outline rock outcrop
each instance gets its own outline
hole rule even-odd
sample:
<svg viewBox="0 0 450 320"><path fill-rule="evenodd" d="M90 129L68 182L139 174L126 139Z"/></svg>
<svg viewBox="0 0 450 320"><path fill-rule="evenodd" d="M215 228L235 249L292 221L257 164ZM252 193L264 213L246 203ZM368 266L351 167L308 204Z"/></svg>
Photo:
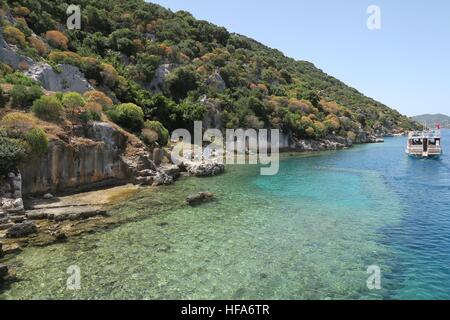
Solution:
<svg viewBox="0 0 450 320"><path fill-rule="evenodd" d="M50 141L47 153L30 163L26 163L20 167L23 178L23 194L68 191L82 187L93 187L114 184L127 179L125 166L121 158L126 149L127 137L119 132L112 124L95 122L86 125L81 128L75 128L72 136L64 137Z"/></svg>
<svg viewBox="0 0 450 320"><path fill-rule="evenodd" d="M31 66L25 73L25 75L41 83L44 89L57 92L74 92L85 93L83 92L94 90L93 86L87 81L83 73L75 66L64 64L58 65L59 72L56 72L50 64L42 63L38 63Z"/></svg>
<svg viewBox="0 0 450 320"><path fill-rule="evenodd" d="M89 83L82 72L75 66L64 64L58 65L59 69L57 73L48 63L36 62L32 59L20 53L20 51L16 46L8 44L3 37L3 31L0 26L0 61L9 65L16 70L21 68L21 66L27 66L28 70L24 72L25 75L41 83L44 89L51 91L60 91L64 92L73 91L83 93L87 91L94 90L93 86Z"/></svg>
<svg viewBox="0 0 450 320"><path fill-rule="evenodd" d="M203 177L214 176L222 174L225 170L225 167L223 163L220 163L215 160L191 161L185 160L180 166L181 170L187 172L190 176Z"/></svg>
<svg viewBox="0 0 450 320"><path fill-rule="evenodd" d="M164 90L165 86L165 80L168 75L177 67L175 64L164 64L159 66L155 72L155 76L153 80L149 83L143 85L146 89L153 92L154 93L160 93Z"/></svg>
<svg viewBox="0 0 450 320"><path fill-rule="evenodd" d="M218 91L224 91L226 88L226 84L225 82L218 71L217 70L211 75L210 75L206 81L206 84L211 88Z"/></svg>
<svg viewBox="0 0 450 320"><path fill-rule="evenodd" d="M15 69L18 69L20 65L25 64L29 66L35 65L32 59L21 54L16 46L11 45L6 42L3 36L3 31L0 26L0 61L9 65Z"/></svg>
<svg viewBox="0 0 450 320"><path fill-rule="evenodd" d="M15 173L13 172L0 179L0 230L6 230L12 227L15 223L19 223L23 222L24 218L24 204L22 198L22 177L20 173Z"/></svg>

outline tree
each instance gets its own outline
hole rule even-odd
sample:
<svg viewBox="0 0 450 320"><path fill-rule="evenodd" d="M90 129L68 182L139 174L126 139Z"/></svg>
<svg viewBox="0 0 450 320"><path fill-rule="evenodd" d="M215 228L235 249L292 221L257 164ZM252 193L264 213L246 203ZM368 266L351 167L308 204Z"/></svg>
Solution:
<svg viewBox="0 0 450 320"><path fill-rule="evenodd" d="M119 29L115 31L110 34L109 38L111 46L114 50L119 51L129 56L136 54L137 48L136 44L133 40L139 37L139 33L138 33L127 28Z"/></svg>
<svg viewBox="0 0 450 320"><path fill-rule="evenodd" d="M155 72L161 62L161 57L154 55L143 54L139 54L137 60L135 68L135 76L137 80L142 81L148 82L152 81L155 75Z"/></svg>
<svg viewBox="0 0 450 320"><path fill-rule="evenodd" d="M198 87L198 76L195 72L188 68L183 68L177 69L168 76L166 82L167 89L171 95L178 102L184 99L187 95L189 91L196 90Z"/></svg>

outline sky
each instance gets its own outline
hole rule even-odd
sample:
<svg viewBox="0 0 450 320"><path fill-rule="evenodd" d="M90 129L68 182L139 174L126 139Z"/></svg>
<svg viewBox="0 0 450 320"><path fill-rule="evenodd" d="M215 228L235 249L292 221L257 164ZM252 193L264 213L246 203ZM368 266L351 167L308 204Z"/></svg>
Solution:
<svg viewBox="0 0 450 320"><path fill-rule="evenodd" d="M200 0L151 0L173 11L184 10L191 12L195 17L225 27L230 31L245 35L276 49L293 58L312 62L319 68L365 94L409 116L427 113L450 113L450 1L446 0L412 1L414 0L308 0L279 0L275 1L259 0L230 0L222 1ZM367 21L370 16L366 11L371 4L380 7L381 30L370 30L367 26Z"/></svg>

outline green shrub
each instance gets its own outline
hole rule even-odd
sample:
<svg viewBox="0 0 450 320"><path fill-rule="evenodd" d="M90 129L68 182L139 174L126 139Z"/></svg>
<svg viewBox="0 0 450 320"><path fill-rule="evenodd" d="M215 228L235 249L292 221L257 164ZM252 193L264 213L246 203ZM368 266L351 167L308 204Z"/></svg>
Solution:
<svg viewBox="0 0 450 320"><path fill-rule="evenodd" d="M47 151L48 147L48 139L46 134L45 131L40 128L34 128L24 134L24 139L29 147L29 152L33 155L41 155L45 153Z"/></svg>
<svg viewBox="0 0 450 320"><path fill-rule="evenodd" d="M8 138L4 132L0 132L0 175L6 174L16 169L18 164L25 159L26 155L26 150L24 144L19 141L20 140Z"/></svg>
<svg viewBox="0 0 450 320"><path fill-rule="evenodd" d="M11 43L12 44L17 45L21 47L25 47L26 45L26 40L25 36L23 32L17 28L12 26L6 26L3 31L4 36L7 42Z"/></svg>
<svg viewBox="0 0 450 320"><path fill-rule="evenodd" d="M43 95L43 91L40 87L35 85L28 87L21 85L15 85L13 89L10 92L11 102L12 106L17 107L27 107L31 105L34 101L38 99Z"/></svg>
<svg viewBox="0 0 450 320"><path fill-rule="evenodd" d="M17 72L12 73L4 75L3 80L2 82L11 84L16 85L31 86L35 85L39 85L40 84L36 81L27 77L22 73L17 71Z"/></svg>
<svg viewBox="0 0 450 320"><path fill-rule="evenodd" d="M64 113L64 109L62 104L59 99L55 96L44 96L34 102L32 108L33 113L38 117L44 120L50 121L54 121L58 120L62 117Z"/></svg>
<svg viewBox="0 0 450 320"><path fill-rule="evenodd" d="M80 66L82 57L76 53L69 51L53 51L48 55L48 59L56 64L70 64L76 66Z"/></svg>
<svg viewBox="0 0 450 320"><path fill-rule="evenodd" d="M138 106L132 103L126 103L124 104L117 105L108 111L108 115L111 119L114 122L125 128L135 132L137 132L141 130L144 124L144 113L142 109Z"/></svg>
<svg viewBox="0 0 450 320"><path fill-rule="evenodd" d="M3 77L9 74L10 74L14 73L14 69L12 69L9 65L4 63L0 63L0 77Z"/></svg>
<svg viewBox="0 0 450 320"><path fill-rule="evenodd" d="M146 121L144 125L143 134L144 141L149 138L149 133L151 132L145 132L146 128L152 130L157 133L158 139L157 141L160 146L165 146L168 144L169 140L169 131L158 121ZM150 140L146 142L152 143L152 141Z"/></svg>
<svg viewBox="0 0 450 320"><path fill-rule="evenodd" d="M99 113L93 111L88 109L89 110L84 110L84 111L80 113L79 117L83 122L96 121L100 121L101 119L101 117Z"/></svg>
<svg viewBox="0 0 450 320"><path fill-rule="evenodd" d="M24 134L33 128L36 124L36 120L31 114L22 112L9 112L2 118L0 122L0 126L9 137L18 138L22 138Z"/></svg>
<svg viewBox="0 0 450 320"><path fill-rule="evenodd" d="M64 108L68 109L71 113L75 113L76 108L82 107L85 105L85 101L81 95L79 93L75 92L68 92L70 93L65 93L62 98L62 103L64 107Z"/></svg>
<svg viewBox="0 0 450 320"><path fill-rule="evenodd" d="M308 127L305 131L305 133L309 136L307 137L313 138L315 135L315 131L313 127Z"/></svg>

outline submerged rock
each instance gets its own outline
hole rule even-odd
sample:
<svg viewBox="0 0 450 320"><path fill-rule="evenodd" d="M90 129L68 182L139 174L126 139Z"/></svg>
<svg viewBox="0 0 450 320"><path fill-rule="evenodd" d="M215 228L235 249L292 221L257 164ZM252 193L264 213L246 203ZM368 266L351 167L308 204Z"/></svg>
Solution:
<svg viewBox="0 0 450 320"><path fill-rule="evenodd" d="M53 232L52 234L57 242L63 242L67 240L68 239L67 235L64 232L60 231L55 231L57 232Z"/></svg>
<svg viewBox="0 0 450 320"><path fill-rule="evenodd" d="M9 238L20 238L28 236L32 234L37 233L38 230L36 225L31 222L27 221L22 223L16 224L9 228L6 233L6 237Z"/></svg>
<svg viewBox="0 0 450 320"><path fill-rule="evenodd" d="M15 243L11 243L9 244L3 244L3 248L2 248L4 256L5 255L19 253L22 251L22 250L19 244Z"/></svg>
<svg viewBox="0 0 450 320"><path fill-rule="evenodd" d="M213 193L209 192L201 192L197 194L189 196L186 198L186 202L190 205L197 205L205 202L214 199L214 197Z"/></svg>

